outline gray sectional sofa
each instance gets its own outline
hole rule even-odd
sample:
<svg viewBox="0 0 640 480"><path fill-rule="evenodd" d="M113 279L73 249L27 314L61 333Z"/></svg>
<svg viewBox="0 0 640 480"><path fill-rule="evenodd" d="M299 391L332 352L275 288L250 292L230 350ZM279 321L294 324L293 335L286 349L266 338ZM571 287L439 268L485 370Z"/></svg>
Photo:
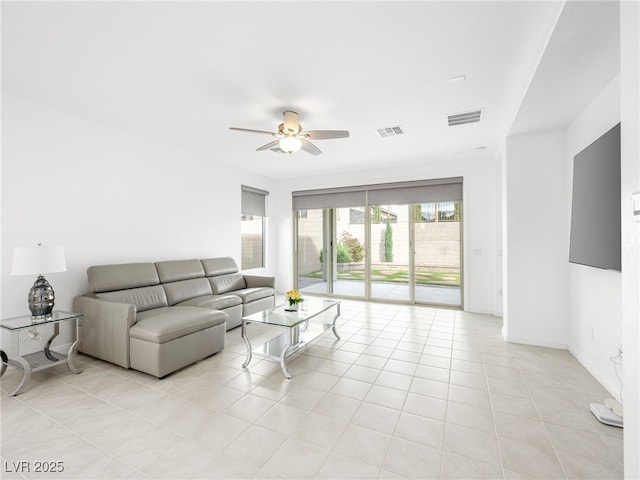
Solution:
<svg viewBox="0 0 640 480"><path fill-rule="evenodd" d="M240 272L234 260L230 256L200 260L185 260L93 266L87 270L90 293L74 298L74 310L85 315L80 321L78 351L115 364L147 373L159 378L224 349L226 330L240 325L242 317L273 306L275 301L275 277L248 275Z"/></svg>

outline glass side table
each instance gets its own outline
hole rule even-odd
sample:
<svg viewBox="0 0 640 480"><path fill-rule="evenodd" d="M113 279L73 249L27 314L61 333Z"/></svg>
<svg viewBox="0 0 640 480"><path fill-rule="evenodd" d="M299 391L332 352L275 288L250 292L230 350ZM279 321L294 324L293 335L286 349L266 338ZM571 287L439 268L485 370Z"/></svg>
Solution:
<svg viewBox="0 0 640 480"><path fill-rule="evenodd" d="M22 381L11 395L15 396L23 392L33 372L44 370L57 365L66 363L70 370L75 373L83 371L74 365L73 358L78 341L78 321L84 315L61 311L54 311L51 315L44 317L24 316L0 320L0 327L10 335L10 349L8 353L0 349L0 355L2 362L0 377L4 374L8 365L24 372ZM26 329L29 336L39 335L37 327L53 324L53 333L47 342L43 350L20 356L20 332ZM75 340L65 355L55 352L50 349L53 340L58 336L61 322L75 322Z"/></svg>

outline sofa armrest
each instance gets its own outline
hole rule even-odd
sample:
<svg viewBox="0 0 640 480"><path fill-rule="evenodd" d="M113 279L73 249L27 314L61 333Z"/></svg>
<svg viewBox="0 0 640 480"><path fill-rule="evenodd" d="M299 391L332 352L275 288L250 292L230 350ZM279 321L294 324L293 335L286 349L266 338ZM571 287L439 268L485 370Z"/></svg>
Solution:
<svg viewBox="0 0 640 480"><path fill-rule="evenodd" d="M90 296L79 296L74 299L73 305L74 311L85 315L79 322L79 337L78 350L91 356L102 359L126 368L130 368L129 343L129 329L135 324L137 310L135 305L131 304L111 302L103 300Z"/></svg>
<svg viewBox="0 0 640 480"><path fill-rule="evenodd" d="M275 289L275 277L271 276L267 276L251 275L244 274L244 278L246 283L247 288L264 287L270 287Z"/></svg>

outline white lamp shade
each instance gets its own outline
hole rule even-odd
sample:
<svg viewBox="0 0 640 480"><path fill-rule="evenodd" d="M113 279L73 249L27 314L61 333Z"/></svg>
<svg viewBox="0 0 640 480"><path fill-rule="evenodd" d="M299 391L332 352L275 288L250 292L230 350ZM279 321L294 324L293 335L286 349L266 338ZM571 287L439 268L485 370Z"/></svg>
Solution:
<svg viewBox="0 0 640 480"><path fill-rule="evenodd" d="M302 144L301 140L295 137L288 136L279 140L279 145L281 149L288 153L294 153L301 149Z"/></svg>
<svg viewBox="0 0 640 480"><path fill-rule="evenodd" d="M66 271L66 264L63 246L35 246L33 247L15 247L13 256L12 275L40 274Z"/></svg>

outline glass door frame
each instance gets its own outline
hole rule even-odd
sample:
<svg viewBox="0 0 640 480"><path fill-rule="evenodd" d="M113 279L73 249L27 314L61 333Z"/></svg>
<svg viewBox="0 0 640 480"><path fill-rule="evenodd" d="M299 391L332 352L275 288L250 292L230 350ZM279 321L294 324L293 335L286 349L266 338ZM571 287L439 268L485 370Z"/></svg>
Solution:
<svg viewBox="0 0 640 480"><path fill-rule="evenodd" d="M416 239L415 218L411 213L414 206L420 204L404 204L408 209L408 273L409 279L408 283L409 295L408 300L389 300L372 296L371 267L372 263L371 252L371 214L373 206L368 204L368 197L364 209L364 296L334 294L334 282L337 278L337 244L339 240L337 233L336 212L338 208L322 208L323 228L323 272L327 282L327 291L323 295L333 297L386 303L428 306L464 310L464 228L463 201L458 199L460 212L459 225L460 287L460 301L458 305L419 301L416 300L416 274L415 270L416 246ZM299 235L297 210L292 210L293 226L293 260L294 286L298 289L298 241Z"/></svg>

